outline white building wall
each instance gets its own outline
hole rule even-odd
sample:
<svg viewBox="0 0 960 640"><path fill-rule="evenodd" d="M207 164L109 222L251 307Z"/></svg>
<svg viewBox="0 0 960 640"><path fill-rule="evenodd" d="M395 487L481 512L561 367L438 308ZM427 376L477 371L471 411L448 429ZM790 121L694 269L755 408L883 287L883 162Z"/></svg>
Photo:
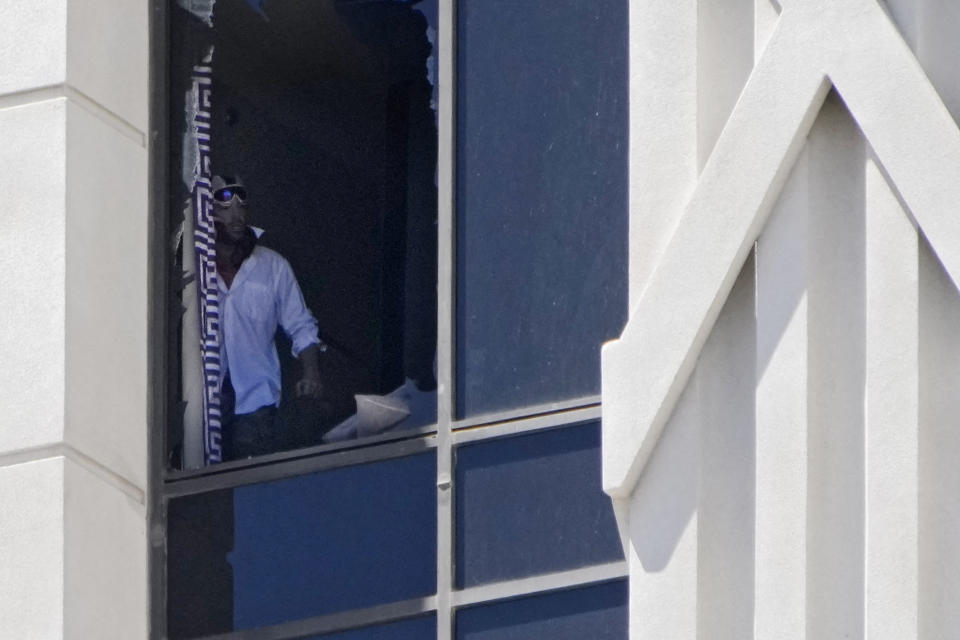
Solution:
<svg viewBox="0 0 960 640"><path fill-rule="evenodd" d="M147 272L147 3L63 0L0 3L0 184L2 254L0 264L0 440L0 638L144 638L147 633L146 524Z"/></svg>
<svg viewBox="0 0 960 640"><path fill-rule="evenodd" d="M954 66L960 11L949 2L893 0L694 0L674 3L642 0L631 2L631 316L623 336L604 348L604 485L616 501L630 566L631 639L958 638L956 603L960 597L960 437L955 426L960 385L960 263L956 263L960 132L950 115L960 113L960 85ZM660 124L641 120L655 111L669 115Z"/></svg>

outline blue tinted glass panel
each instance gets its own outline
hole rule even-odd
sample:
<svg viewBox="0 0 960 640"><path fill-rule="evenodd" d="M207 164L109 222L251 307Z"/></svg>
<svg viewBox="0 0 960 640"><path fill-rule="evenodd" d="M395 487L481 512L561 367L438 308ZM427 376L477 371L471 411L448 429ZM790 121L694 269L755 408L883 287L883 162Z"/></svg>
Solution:
<svg viewBox="0 0 960 640"><path fill-rule="evenodd" d="M329 635L312 636L303 640L429 640L436 637L436 620L434 616L430 616L382 625Z"/></svg>
<svg viewBox="0 0 960 640"><path fill-rule="evenodd" d="M523 640L538 639L561 640L624 640L628 639L627 604L627 584L625 580L591 587L564 591L462 610L456 616L456 640Z"/></svg>
<svg viewBox="0 0 960 640"><path fill-rule="evenodd" d="M580 0L466 0L458 2L457 147L457 411L463 417L599 393L599 346L619 334L626 319L627 277L627 0L584 1Z"/></svg>
<svg viewBox="0 0 960 640"><path fill-rule="evenodd" d="M168 512L168 625L171 637L178 638L250 628L433 594L436 587L436 457L433 452L172 500Z"/></svg>
<svg viewBox="0 0 960 640"><path fill-rule="evenodd" d="M456 450L456 508L457 586L463 587L619 560L623 555L610 498L602 492L601 483L599 422L463 446Z"/></svg>

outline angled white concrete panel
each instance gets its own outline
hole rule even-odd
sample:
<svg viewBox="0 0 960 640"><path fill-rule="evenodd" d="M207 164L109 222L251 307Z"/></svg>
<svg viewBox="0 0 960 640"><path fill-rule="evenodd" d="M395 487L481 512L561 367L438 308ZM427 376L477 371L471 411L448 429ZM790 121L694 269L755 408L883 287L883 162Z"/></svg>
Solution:
<svg viewBox="0 0 960 640"><path fill-rule="evenodd" d="M721 309L733 301L734 282L756 241L756 351L753 579L733 584L727 601L752 612L752 628L739 637L951 638L958 624L950 603L960 597L956 466L955 391L960 381L955 312L960 306L960 216L954 215L960 196L960 133L948 110L960 85L948 71L953 45L945 35L959 12L937 0L881 3L876 0L753 2L754 68L728 119L703 112L715 77L705 81L705 61L728 72L741 58L704 37L704 22L682 45L698 54L698 131L701 151L719 125L723 127L669 240L631 283L631 317L621 339L603 347L604 489L621 501L630 500L631 582L631 628L636 637L692 637L723 637L724 607L713 600L729 570L711 552L718 546L733 548L708 496L737 475L707 452L727 445L711 419L728 424L725 411L708 407L704 390L733 399L736 385L714 361ZM674 465L702 474L693 509L664 469L668 452ZM664 566L641 561L639 541L671 539L675 553ZM669 202L680 194L650 180L648 202ZM669 515L689 511L697 531L678 530ZM669 82L638 93L648 102L669 93ZM698 4L701 18L722 9L706 0ZM700 430L700 446L680 447L692 430ZM630 171L646 168L656 157L650 153Z"/></svg>
<svg viewBox="0 0 960 640"><path fill-rule="evenodd" d="M960 199L960 183L953 178L960 164L960 131L937 92L887 14L871 0L858 0L863 9L856 13L857 20L842 30L844 51L856 51L857 55L837 55L830 68L830 77L854 116L881 165L941 260L955 279L960 275L960 217L950 214Z"/></svg>
<svg viewBox="0 0 960 640"><path fill-rule="evenodd" d="M813 55L799 60L793 53L802 46L802 34L784 26L790 15L784 15L748 82L704 170L684 214L654 274L638 303L631 310L631 318L620 340L603 346L603 395L621 399L604 407L604 489L616 497L630 492L685 383L713 323L791 167L829 86L820 70L824 61Z"/></svg>
<svg viewBox="0 0 960 640"><path fill-rule="evenodd" d="M621 340L604 347L604 394L625 399L605 411L604 429L618 445L605 449L604 486L614 496L629 492L667 419L750 245L756 237L828 86L824 73L828 73L949 272L960 273L960 242L946 239L960 239L960 217L945 215L948 203L960 201L960 185L946 187L951 169L960 166L960 133L888 15L872 0L811 1L787 5L731 116L653 278L635 307ZM648 365L639 377L627 380L616 373L629 373L629 362L639 357ZM662 314L670 308L670 324L639 324Z"/></svg>

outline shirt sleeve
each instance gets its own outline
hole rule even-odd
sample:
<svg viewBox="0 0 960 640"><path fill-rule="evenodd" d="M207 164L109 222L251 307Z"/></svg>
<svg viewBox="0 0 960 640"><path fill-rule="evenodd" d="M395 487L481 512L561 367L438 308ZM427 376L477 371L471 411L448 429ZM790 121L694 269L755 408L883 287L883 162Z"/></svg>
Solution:
<svg viewBox="0 0 960 640"><path fill-rule="evenodd" d="M300 352L312 344L320 344L316 320L306 305L300 288L289 264L285 259L281 258L275 273L275 283L277 294L279 323L292 343L292 353L294 357L298 357Z"/></svg>

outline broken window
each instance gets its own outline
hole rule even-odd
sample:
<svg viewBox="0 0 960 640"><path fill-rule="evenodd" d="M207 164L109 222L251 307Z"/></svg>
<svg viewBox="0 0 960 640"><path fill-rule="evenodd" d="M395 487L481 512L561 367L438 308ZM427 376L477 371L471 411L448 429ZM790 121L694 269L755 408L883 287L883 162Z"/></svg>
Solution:
<svg viewBox="0 0 960 640"><path fill-rule="evenodd" d="M177 352L182 411L169 436L170 467L192 469L229 458L307 447L433 424L436 416L437 221L435 75L436 0L422 2L339 0L307 2L239 0L179 0L171 18L171 159L170 212L184 231L177 267L187 273L177 294L184 308ZM231 190L217 192L217 175L239 184L244 223L251 225L252 256L231 266L215 221L229 203L216 200ZM303 346L318 342L321 393L303 393ZM254 436L266 441L248 450L238 442L252 415ZM314 338L297 300L298 292L315 321ZM275 271L285 260L293 270L279 283Z"/></svg>
<svg viewBox="0 0 960 640"><path fill-rule="evenodd" d="M154 478L158 503L152 506L153 628L158 637L307 639L583 637L600 629L611 639L626 637L626 570L610 500L600 489L599 345L620 332L627 315L627 0L523 2L504 0L153 0L162 16L153 33L166 45L155 98L169 117L166 152L154 150L171 175L162 207L177 238L170 281L169 424ZM256 393L240 379L246 357L221 339L229 322L267 328L267 361L276 347L277 367L275 435L253 458L222 462L226 412L246 414ZM260 248L277 253L295 314L281 314L270 293L271 280L242 272ZM314 319L322 395L297 394L314 325L300 313L299 297ZM217 218L232 242L218 241Z"/></svg>

